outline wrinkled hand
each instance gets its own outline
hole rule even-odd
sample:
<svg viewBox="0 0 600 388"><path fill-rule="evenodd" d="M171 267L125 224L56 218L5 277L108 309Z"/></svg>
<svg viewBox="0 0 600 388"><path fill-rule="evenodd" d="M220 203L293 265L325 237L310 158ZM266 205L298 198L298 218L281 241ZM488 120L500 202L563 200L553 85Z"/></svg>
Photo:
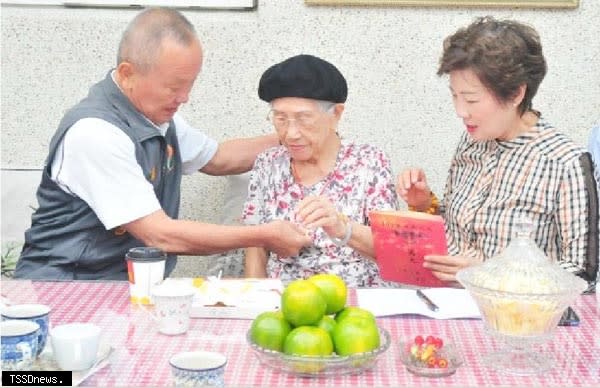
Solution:
<svg viewBox="0 0 600 388"><path fill-rule="evenodd" d="M410 206L414 207L418 210L426 209L430 206L431 198L431 191L428 185L424 171L421 169L407 169L402 171L398 176L398 180L396 188L398 195Z"/></svg>
<svg viewBox="0 0 600 388"><path fill-rule="evenodd" d="M443 281L456 282L456 273L461 269L480 263L481 261L477 259L461 256L428 255L424 256L424 262L423 267L430 269L436 277Z"/></svg>
<svg viewBox="0 0 600 388"><path fill-rule="evenodd" d="M341 238L345 235L346 227L345 223L338 215L338 211L327 197L323 196L308 196L301 201L295 209L296 215L296 219L309 229L314 230L319 227L322 227L325 233L331 237Z"/></svg>
<svg viewBox="0 0 600 388"><path fill-rule="evenodd" d="M279 220L270 222L267 226L271 229L271 237L266 243L266 248L271 251L280 256L285 257L298 255L299 251L304 247L312 244L312 240L309 236L306 229L300 226L287 221Z"/></svg>

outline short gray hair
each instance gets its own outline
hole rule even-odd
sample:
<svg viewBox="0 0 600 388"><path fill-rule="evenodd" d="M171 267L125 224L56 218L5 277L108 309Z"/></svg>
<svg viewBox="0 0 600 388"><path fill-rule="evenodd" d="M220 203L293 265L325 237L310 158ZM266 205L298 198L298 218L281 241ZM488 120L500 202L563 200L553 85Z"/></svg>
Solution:
<svg viewBox="0 0 600 388"><path fill-rule="evenodd" d="M326 113L330 113L332 109L336 104L336 103L330 101L320 100L313 100L321 111ZM273 105L272 101L268 104L272 109Z"/></svg>
<svg viewBox="0 0 600 388"><path fill-rule="evenodd" d="M123 34L119 46L117 60L117 65L123 62L129 62L135 65L143 71L147 71L153 66L161 47L163 40L168 38L183 45L190 45L193 41L198 39L194 28L187 18L175 9L153 7L145 10L140 13L132 20Z"/></svg>
<svg viewBox="0 0 600 388"><path fill-rule="evenodd" d="M329 101L319 100L315 100L318 106L323 112L330 113L332 109L336 104L336 103Z"/></svg>

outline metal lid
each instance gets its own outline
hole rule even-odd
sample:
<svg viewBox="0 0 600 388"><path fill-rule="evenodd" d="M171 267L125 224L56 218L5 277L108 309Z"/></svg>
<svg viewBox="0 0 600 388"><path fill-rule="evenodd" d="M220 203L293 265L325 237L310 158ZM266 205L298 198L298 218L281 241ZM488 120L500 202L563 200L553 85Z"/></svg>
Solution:
<svg viewBox="0 0 600 388"><path fill-rule="evenodd" d="M165 260L167 255L160 249L155 247L136 247L130 249L126 255L126 260L136 261L140 261L149 262Z"/></svg>

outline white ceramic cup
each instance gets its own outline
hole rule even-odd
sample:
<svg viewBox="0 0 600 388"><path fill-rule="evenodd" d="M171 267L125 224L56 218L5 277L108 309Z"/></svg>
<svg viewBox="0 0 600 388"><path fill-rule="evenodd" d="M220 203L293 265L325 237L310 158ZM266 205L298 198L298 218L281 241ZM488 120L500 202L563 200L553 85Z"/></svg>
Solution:
<svg viewBox="0 0 600 388"><path fill-rule="evenodd" d="M93 365L97 357L101 331L100 327L90 323L71 323L54 327L50 332L51 342L54 356L60 368L64 370L76 371L88 369Z"/></svg>
<svg viewBox="0 0 600 388"><path fill-rule="evenodd" d="M189 286L177 285L160 285L154 287L151 291L152 299L154 302L154 312L150 312L143 307L144 309L158 325L158 329L160 333L168 335L176 335L185 333L189 329L190 321L190 313L195 289Z"/></svg>
<svg viewBox="0 0 600 388"><path fill-rule="evenodd" d="M176 354L170 358L169 362L174 380L175 386L199 386L224 387L224 372L227 361L226 356L219 353L203 351L193 351L191 352L184 352Z"/></svg>

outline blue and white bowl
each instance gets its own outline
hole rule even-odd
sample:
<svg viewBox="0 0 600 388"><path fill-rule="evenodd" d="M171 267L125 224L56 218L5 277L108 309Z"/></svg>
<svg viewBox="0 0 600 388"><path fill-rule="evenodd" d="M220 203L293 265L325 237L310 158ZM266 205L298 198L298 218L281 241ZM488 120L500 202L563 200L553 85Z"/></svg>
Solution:
<svg viewBox="0 0 600 388"><path fill-rule="evenodd" d="M203 386L220 387L224 387L224 371L227 361L226 356L219 353L203 351L192 351L179 353L171 357L169 361L175 385L181 387L198 387Z"/></svg>
<svg viewBox="0 0 600 388"><path fill-rule="evenodd" d="M6 320L0 322L1 344L1 362L2 370L25 370L29 368L37 356L38 345L39 325L33 321L23 320Z"/></svg>
<svg viewBox="0 0 600 388"><path fill-rule="evenodd" d="M13 305L4 307L1 312L2 320L28 320L36 323L40 326L38 341L38 349L36 355L37 357L42 352L46 344L48 335L49 323L50 307L40 304L21 304L17 305Z"/></svg>

